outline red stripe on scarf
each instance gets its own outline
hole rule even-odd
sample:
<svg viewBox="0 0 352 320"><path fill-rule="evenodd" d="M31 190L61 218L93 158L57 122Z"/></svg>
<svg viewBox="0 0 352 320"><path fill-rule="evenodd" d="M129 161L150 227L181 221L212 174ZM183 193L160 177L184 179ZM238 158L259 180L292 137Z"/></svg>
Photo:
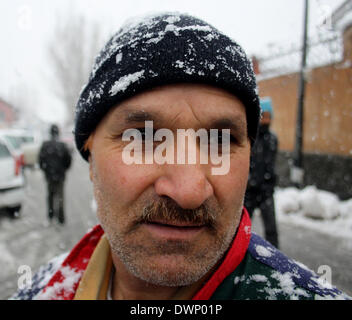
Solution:
<svg viewBox="0 0 352 320"><path fill-rule="evenodd" d="M251 221L247 210L243 207L243 212L236 236L222 263L202 288L195 295L192 300L208 300L212 295L218 287L224 280L228 276L233 272L243 259L246 253L247 249L249 245L251 234Z"/></svg>

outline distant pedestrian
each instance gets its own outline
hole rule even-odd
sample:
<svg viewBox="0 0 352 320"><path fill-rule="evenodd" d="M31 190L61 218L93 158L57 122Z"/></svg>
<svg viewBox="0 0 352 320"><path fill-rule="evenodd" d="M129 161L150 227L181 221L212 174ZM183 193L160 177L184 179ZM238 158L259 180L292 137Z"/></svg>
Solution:
<svg viewBox="0 0 352 320"><path fill-rule="evenodd" d="M251 153L250 172L245 201L245 205L251 217L256 208L260 209L262 219L265 231L265 238L276 247L278 247L278 234L275 216L275 210L273 194L276 182L275 163L278 145L277 137L270 131L270 126L273 115L273 109L271 99L267 98L261 100L260 104L262 113L257 139L254 145Z"/></svg>
<svg viewBox="0 0 352 320"><path fill-rule="evenodd" d="M51 139L42 144L39 155L39 162L40 168L44 171L48 189L48 195L47 199L48 205L48 215L49 221L52 221L53 217L57 217L59 224L64 224L65 220L64 211L64 184L66 172L71 164L71 155L67 145L63 142L59 141L59 127L55 124L51 126L50 131Z"/></svg>

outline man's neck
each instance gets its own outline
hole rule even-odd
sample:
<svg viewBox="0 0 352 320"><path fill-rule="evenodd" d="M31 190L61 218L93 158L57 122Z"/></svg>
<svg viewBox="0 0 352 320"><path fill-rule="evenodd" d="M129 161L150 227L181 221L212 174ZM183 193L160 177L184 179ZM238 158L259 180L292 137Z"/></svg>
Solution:
<svg viewBox="0 0 352 320"><path fill-rule="evenodd" d="M120 260L113 255L114 272L111 295L114 300L190 300L200 289L212 273L213 269L206 274L206 275L196 282L188 286L180 287L170 287L151 284L132 275L120 261Z"/></svg>

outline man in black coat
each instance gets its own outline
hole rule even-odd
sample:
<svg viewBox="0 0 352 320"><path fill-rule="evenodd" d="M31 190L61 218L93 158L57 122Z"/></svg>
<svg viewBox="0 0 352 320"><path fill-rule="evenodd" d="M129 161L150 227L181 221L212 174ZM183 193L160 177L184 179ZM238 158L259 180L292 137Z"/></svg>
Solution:
<svg viewBox="0 0 352 320"><path fill-rule="evenodd" d="M52 125L50 131L51 138L49 141L45 141L41 147L39 155L39 162L40 168L44 171L48 189L48 217L51 222L53 217L57 217L59 223L63 225L65 221L64 212L64 184L66 172L71 164L71 155L67 145L63 142L59 141L59 129L57 125Z"/></svg>
<svg viewBox="0 0 352 320"><path fill-rule="evenodd" d="M245 205L251 217L256 208L260 209L265 231L265 238L275 246L278 247L278 235L275 217L275 210L273 194L276 181L275 166L275 161L278 145L277 137L269 130L271 121L273 114L272 104L270 99L263 99L261 102L262 116L256 142L252 149L250 167L250 172L245 200Z"/></svg>

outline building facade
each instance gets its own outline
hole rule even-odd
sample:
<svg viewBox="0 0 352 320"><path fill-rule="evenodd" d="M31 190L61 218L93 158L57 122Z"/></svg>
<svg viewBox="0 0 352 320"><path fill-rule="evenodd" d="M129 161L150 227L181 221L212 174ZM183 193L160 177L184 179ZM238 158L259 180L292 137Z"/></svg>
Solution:
<svg viewBox="0 0 352 320"><path fill-rule="evenodd" d="M303 144L305 179L305 185L315 185L320 188L337 193L343 199L352 197L352 19L346 21L346 16L351 16L352 9L350 7L352 1L348 0L336 10L332 17L335 26L344 19L343 28L340 35L341 45L340 52L333 52L332 63L325 63L319 66L308 67L306 73L306 85L304 107L303 136ZM290 186L289 175L290 163L295 144L296 120L297 114L298 94L299 72L274 72L273 64L280 64L278 57L275 63L261 60L254 58L253 65L257 74L259 93L261 97L271 97L274 108L274 117L271 129L278 135L280 153L278 161L279 181L282 186ZM327 57L327 53L317 59L323 62Z"/></svg>

